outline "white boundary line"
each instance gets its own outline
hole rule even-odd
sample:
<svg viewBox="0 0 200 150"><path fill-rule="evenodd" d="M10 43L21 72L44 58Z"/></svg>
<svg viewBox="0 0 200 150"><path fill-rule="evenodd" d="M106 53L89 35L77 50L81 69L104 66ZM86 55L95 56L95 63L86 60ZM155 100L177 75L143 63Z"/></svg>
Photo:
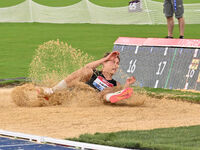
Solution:
<svg viewBox="0 0 200 150"><path fill-rule="evenodd" d="M8 136L10 137L26 139L30 141L37 141L39 143L49 143L63 145L70 147L77 147L82 149L82 150L86 149L101 150L129 150L124 148L119 148L110 146L106 146L94 144L85 143L81 142L78 142L66 140L57 139L48 137L45 137L33 135L27 134L16 132L12 132L4 130L0 130L0 135L4 136Z"/></svg>

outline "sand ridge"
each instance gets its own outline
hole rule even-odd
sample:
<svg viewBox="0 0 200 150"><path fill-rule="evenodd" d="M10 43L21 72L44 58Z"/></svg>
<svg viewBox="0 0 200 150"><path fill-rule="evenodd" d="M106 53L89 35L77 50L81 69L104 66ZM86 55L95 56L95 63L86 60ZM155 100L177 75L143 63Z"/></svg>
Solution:
<svg viewBox="0 0 200 150"><path fill-rule="evenodd" d="M0 88L0 129L37 135L58 138L77 137L81 134L87 133L106 132L114 132L124 130L142 130L160 128L184 126L196 125L200 125L200 105L186 102L162 99L161 100L157 99L149 98L145 96L141 95L135 95L133 99L141 101L145 99L145 104L137 106L131 105L127 102L123 102L116 105L109 105L101 103L95 106L95 102L86 101L82 106L81 101L77 101L77 103L81 103L76 105L76 99L73 99L73 105L66 105L68 104L54 106L50 105L43 107L20 107L15 104L12 99L11 94L13 92L13 88Z"/></svg>

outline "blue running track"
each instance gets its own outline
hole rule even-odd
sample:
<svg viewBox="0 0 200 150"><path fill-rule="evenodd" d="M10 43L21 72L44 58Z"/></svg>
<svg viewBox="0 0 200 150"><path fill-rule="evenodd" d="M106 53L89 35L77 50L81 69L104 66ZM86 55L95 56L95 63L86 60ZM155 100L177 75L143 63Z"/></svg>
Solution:
<svg viewBox="0 0 200 150"><path fill-rule="evenodd" d="M19 139L13 139L4 137L0 137L0 150L73 150L75 149L65 147L63 146L56 145L40 144L29 141L27 141Z"/></svg>

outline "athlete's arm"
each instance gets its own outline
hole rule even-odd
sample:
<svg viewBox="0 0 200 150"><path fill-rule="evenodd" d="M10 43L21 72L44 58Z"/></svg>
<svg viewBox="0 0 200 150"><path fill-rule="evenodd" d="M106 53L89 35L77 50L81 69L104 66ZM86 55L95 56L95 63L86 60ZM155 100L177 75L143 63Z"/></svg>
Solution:
<svg viewBox="0 0 200 150"><path fill-rule="evenodd" d="M93 70L97 68L99 66L105 62L110 60L114 60L119 54L119 52L115 51L113 52L112 52L107 56L99 60L95 61L94 61L90 63L85 66L87 68L89 68Z"/></svg>
<svg viewBox="0 0 200 150"><path fill-rule="evenodd" d="M84 67L89 68L93 70L97 68L99 66L104 62L106 61L106 58L102 58L102 59L95 61L92 62L87 64L87 65Z"/></svg>
<svg viewBox="0 0 200 150"><path fill-rule="evenodd" d="M124 88L128 88L129 87L133 84L134 84L136 80L134 76L127 78L126 82L124 86Z"/></svg>

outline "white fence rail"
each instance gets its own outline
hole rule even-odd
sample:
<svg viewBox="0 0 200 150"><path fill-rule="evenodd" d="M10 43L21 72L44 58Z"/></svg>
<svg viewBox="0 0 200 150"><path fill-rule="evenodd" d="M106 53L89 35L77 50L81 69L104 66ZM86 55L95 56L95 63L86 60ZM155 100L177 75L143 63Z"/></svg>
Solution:
<svg viewBox="0 0 200 150"><path fill-rule="evenodd" d="M69 6L61 7L52 7L41 5L31 0L25 0L25 1L15 6L8 7L4 8L0 8L0 22L30 22L53 23L83 23L106 24L166 24L166 20L163 11L163 3L150 0L141 0L142 6L142 11L136 12L130 12L128 9L128 4L124 7L113 7L115 8L108 7L104 7L96 5L88 0L82 0L75 4ZM200 24L200 3L194 4L184 4L185 11L184 16L187 24Z"/></svg>

